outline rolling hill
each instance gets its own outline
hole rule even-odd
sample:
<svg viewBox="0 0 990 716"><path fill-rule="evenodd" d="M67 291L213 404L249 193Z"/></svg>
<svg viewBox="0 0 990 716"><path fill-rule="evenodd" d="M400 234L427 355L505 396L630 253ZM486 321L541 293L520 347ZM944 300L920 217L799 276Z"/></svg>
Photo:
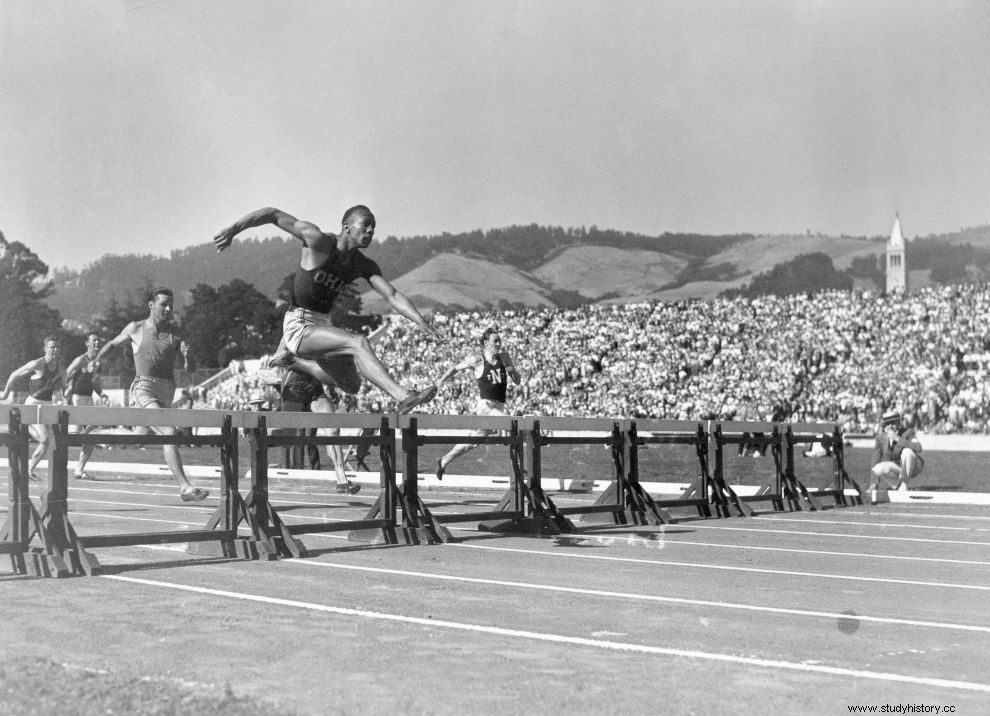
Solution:
<svg viewBox="0 0 990 716"><path fill-rule="evenodd" d="M566 230L550 227L526 226L466 234L396 240L393 236L372 246L366 253L382 264L386 277L423 309L442 307L482 308L506 303L533 306L566 305L584 301L630 302L712 297L751 282L753 278L801 255L820 252L830 257L838 271L849 269L857 259L883 256L884 237L834 237L819 235L760 236L744 234L730 236L664 235L652 237L597 230ZM164 256L107 255L80 271L54 270L54 293L46 300L68 320L84 326L102 313L112 299L122 304L139 298L143 288L159 285L172 286L180 312L193 287L202 282L217 287L240 277L274 300L285 277L293 271L298 261L298 244L293 238L273 237L242 241L218 258L211 244L198 245ZM911 240L908 248L913 286L926 285L936 275L983 281L990 273L990 226ZM373 292L364 293L366 313L384 311L384 302ZM876 286L871 278L856 277L856 285L867 288Z"/></svg>

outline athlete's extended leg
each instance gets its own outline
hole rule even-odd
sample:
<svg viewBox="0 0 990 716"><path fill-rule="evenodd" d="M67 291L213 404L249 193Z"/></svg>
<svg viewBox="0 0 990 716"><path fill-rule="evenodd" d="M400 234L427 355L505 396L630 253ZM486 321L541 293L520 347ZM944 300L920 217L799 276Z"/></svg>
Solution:
<svg viewBox="0 0 990 716"><path fill-rule="evenodd" d="M192 485L185 473L181 456L176 445L163 445L164 458L170 470L180 489L180 495L183 501L201 501L209 495L209 491L201 488L197 488ZM175 435L175 428L168 426L156 426L151 429L160 435ZM145 406L151 408L162 408L161 404L156 401Z"/></svg>
<svg viewBox="0 0 990 716"><path fill-rule="evenodd" d="M337 388L349 394L354 395L361 389L361 378L357 371L356 365L352 357L348 356L329 358L312 359L295 357L291 355L285 362L286 366L311 376L323 385Z"/></svg>
<svg viewBox="0 0 990 716"><path fill-rule="evenodd" d="M459 457L465 454L479 445L477 444L466 444L456 444L445 454L437 460L437 469L435 475L441 481L449 464ZM480 429L472 432L472 435L480 437L488 436L497 431L491 430Z"/></svg>
<svg viewBox="0 0 990 716"><path fill-rule="evenodd" d="M77 465L74 472L74 476L79 479L92 479L85 471L85 467L91 456L96 446L92 443L87 443L81 447L77 462ZM86 426L79 432L83 435L95 432L95 428L91 426Z"/></svg>
<svg viewBox="0 0 990 716"><path fill-rule="evenodd" d="M37 446L30 459L28 472L30 480L39 480L35 472L37 466L45 455L51 441L51 431L47 425L29 425L29 431L37 442Z"/></svg>
<svg viewBox="0 0 990 716"><path fill-rule="evenodd" d="M342 329L326 326L311 326L300 341L296 355L306 358L351 356L360 376L364 378L388 394L399 403L399 412L406 412L415 406L431 400L437 394L435 386L416 392L405 389L393 379L372 349L367 337L361 334L354 334Z"/></svg>

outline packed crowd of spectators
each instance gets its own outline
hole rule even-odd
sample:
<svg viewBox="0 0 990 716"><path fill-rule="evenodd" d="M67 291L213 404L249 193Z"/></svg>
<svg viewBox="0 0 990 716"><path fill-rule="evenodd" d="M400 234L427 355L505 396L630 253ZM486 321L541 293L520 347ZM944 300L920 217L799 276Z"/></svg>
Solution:
<svg viewBox="0 0 990 716"><path fill-rule="evenodd" d="M509 388L509 407L517 414L745 420L823 421L840 423L847 432L872 432L884 411L898 409L915 427L930 432L990 432L990 396L981 372L967 369L965 356L990 352L990 334L982 319L990 309L990 285L982 284L923 289L906 295L840 291L782 297L742 298L630 304L595 304L572 310L537 308L516 311L435 313L432 320L451 341L445 345L426 339L412 324L400 318L390 320L375 347L386 366L404 385L421 386L435 381L447 368L478 349L477 339L486 327L495 326L524 379L521 386ZM461 371L423 411L461 414L473 410L477 392L471 371ZM249 400L248 394L271 382L271 375L243 375L204 398L209 407L235 408ZM373 403L392 404L381 392L366 383L353 408L368 411Z"/></svg>

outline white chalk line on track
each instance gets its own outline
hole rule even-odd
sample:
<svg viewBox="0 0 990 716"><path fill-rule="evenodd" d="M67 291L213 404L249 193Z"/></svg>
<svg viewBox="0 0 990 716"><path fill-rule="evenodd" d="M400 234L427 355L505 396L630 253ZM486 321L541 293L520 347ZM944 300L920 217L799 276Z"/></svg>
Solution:
<svg viewBox="0 0 990 716"><path fill-rule="evenodd" d="M855 539L927 543L950 545L964 545L985 547L990 546L990 541L945 540L941 539L891 536L887 535L876 535L854 534L794 530L746 527L734 527L716 524L700 524L696 522L678 523L677 526L694 528L705 530L741 531L774 534ZM873 527L883 527L878 524Z"/></svg>
<svg viewBox="0 0 990 716"><path fill-rule="evenodd" d="M205 595L345 616L402 623L421 626L573 646L581 646L612 651L711 661L762 668L777 669L814 674L854 678L985 693L990 693L990 685L970 682L871 671L716 653L587 638L435 619L431 619L327 605L160 581L115 575L101 575L100 578L146 586L183 591Z"/></svg>
<svg viewBox="0 0 990 716"><path fill-rule="evenodd" d="M605 590L558 586L534 583L476 578L385 568L361 566L330 562L292 559L286 559L286 563L306 566L366 572L486 585L593 596L612 597L626 599L718 608L832 619L847 619L896 625L927 627L984 633L990 633L990 627L928 621L846 614L716 601L669 597Z"/></svg>
<svg viewBox="0 0 990 716"><path fill-rule="evenodd" d="M851 557L905 561L915 561L980 566L990 566L989 561L967 560L928 557L906 556L806 549L762 546L715 543L700 542L676 538L664 544L671 548L682 545L729 549L779 552L828 556ZM601 535L604 539L619 541L640 542L642 538L614 536L605 533ZM595 539L590 534L586 539Z"/></svg>
<svg viewBox="0 0 990 716"><path fill-rule="evenodd" d="M955 515L935 513L923 513L925 512L909 513L876 511L876 514L885 516L930 519L964 520L985 521L990 521L990 514L985 516L975 515Z"/></svg>
<svg viewBox="0 0 990 716"><path fill-rule="evenodd" d="M655 566L665 566L752 573L840 580L869 582L982 591L990 591L990 586L933 582L876 577L870 577L760 568L672 561L598 555L581 554L562 551L527 550L516 548L458 543L451 543L446 547L521 553L558 558L585 559L589 560L649 564Z"/></svg>
<svg viewBox="0 0 990 716"><path fill-rule="evenodd" d="M847 520L833 520L797 518L773 515L774 516L756 516L751 519L766 522L790 522L839 525L866 526L889 528L899 528L929 530L942 530L976 532L990 532L988 528L954 526L908 524L880 522L862 522Z"/></svg>

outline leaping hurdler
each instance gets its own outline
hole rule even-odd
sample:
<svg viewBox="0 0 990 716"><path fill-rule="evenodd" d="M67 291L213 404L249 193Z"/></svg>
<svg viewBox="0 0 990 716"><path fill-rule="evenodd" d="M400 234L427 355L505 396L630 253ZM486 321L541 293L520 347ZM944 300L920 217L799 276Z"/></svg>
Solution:
<svg viewBox="0 0 990 716"><path fill-rule="evenodd" d="M366 336L334 326L331 317L333 305L341 291L355 279L364 278L395 311L415 324L426 334L442 342L447 340L426 321L410 300L382 276L379 265L360 252L371 244L375 229L375 217L367 206L358 205L348 209L343 216L339 235L324 232L315 224L297 219L283 211L269 207L252 212L218 233L214 238L218 253L229 247L237 234L249 228L273 224L303 242L300 263L295 272L290 308L284 316L282 340L273 362L289 367L298 358L316 359L339 387L348 392L357 392L362 377L396 399L398 412L404 414L434 398L438 389L434 383L420 390L410 390L396 382L374 352Z"/></svg>

